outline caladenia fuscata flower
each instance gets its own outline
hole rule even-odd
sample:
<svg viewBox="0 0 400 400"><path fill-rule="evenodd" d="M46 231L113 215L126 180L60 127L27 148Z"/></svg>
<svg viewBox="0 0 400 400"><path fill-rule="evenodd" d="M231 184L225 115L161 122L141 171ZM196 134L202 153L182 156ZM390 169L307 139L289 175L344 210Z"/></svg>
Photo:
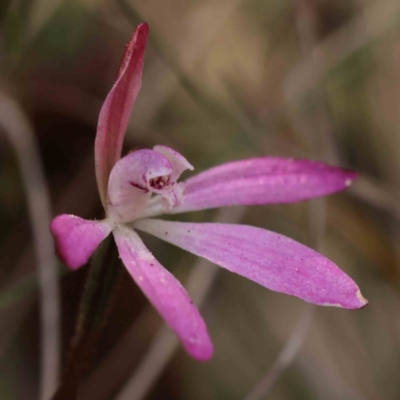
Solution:
<svg viewBox="0 0 400 400"><path fill-rule="evenodd" d="M100 243L112 232L122 261L132 278L175 332L190 355L199 360L207 360L212 356L213 348L206 326L199 312L180 283L156 260L140 239L137 230L146 232L213 262L218 265L254 281L269 289L298 297L310 303L357 309L367 304L355 282L328 259L307 247L279 234L251 226L211 223L181 223L152 218L164 214L174 214L224 206L292 203L325 195L343 190L351 184L357 175L353 172L333 167L319 162L278 158L257 158L232 162L212 168L182 182L178 180L185 170L193 170L192 166L182 155L168 147L159 145L153 148L134 151L120 159L123 141L132 107L140 88L144 54L148 33L148 25L140 24L128 45L115 83L107 97L100 113L95 146L95 158L96 176L101 199L107 217L100 221L89 221L70 215L60 215L53 220L51 227L59 256L73 271L85 265Z"/></svg>

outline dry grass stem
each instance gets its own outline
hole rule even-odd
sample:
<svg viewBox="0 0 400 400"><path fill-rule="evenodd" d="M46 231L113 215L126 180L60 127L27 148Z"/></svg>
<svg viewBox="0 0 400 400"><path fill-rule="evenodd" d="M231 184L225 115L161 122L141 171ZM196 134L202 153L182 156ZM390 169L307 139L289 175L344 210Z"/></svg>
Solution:
<svg viewBox="0 0 400 400"><path fill-rule="evenodd" d="M17 154L21 170L21 174L27 198L38 270L40 291L41 329L41 372L40 399L48 400L55 390L58 384L60 367L60 341L61 331L60 308L60 293L57 272L58 263L55 255L53 243L49 228L52 216L49 197L49 193L34 133L25 115L16 102L4 93L0 93L0 124L4 129Z"/></svg>

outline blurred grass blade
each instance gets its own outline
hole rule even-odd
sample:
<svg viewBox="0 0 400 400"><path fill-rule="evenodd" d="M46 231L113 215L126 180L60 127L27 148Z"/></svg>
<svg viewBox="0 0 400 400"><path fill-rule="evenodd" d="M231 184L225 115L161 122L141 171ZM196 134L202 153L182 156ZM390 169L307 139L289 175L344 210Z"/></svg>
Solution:
<svg viewBox="0 0 400 400"><path fill-rule="evenodd" d="M264 398L277 380L292 362L298 353L307 335L313 316L315 306L308 306L294 330L291 336L283 348L275 362L261 381L256 387L244 400L260 400Z"/></svg>
<svg viewBox="0 0 400 400"><path fill-rule="evenodd" d="M58 264L49 227L52 215L50 207L49 193L34 132L21 108L10 96L3 92L0 96L0 124L4 129L17 154L20 166L22 179L26 194L36 256L40 289L41 357L41 372L40 399L47 400L53 394L58 384L60 365L61 330L60 311L60 296L57 269Z"/></svg>

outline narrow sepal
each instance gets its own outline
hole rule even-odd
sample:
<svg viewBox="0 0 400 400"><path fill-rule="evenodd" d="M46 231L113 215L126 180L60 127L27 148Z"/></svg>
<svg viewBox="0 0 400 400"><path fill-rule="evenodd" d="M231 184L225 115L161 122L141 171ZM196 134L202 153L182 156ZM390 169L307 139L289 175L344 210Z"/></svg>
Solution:
<svg viewBox="0 0 400 400"><path fill-rule="evenodd" d="M325 257L311 249L284 236L258 228L242 225L195 223L182 223L148 219L135 221L134 226L197 255L205 258L229 270L252 280L269 289L295 296L312 303L322 305L336 306L351 309L359 309L367 304L355 282L332 262Z"/></svg>
<svg viewBox="0 0 400 400"><path fill-rule="evenodd" d="M142 75L145 47L146 47L149 29L147 24L140 24L135 31L130 40L126 48L122 63L118 73L116 82L109 93L104 103L100 112L95 143L95 159L96 177L99 191L103 206L106 206L107 194L107 187L109 175L114 165L120 158L124 136L126 131L131 111L141 86Z"/></svg>
<svg viewBox="0 0 400 400"><path fill-rule="evenodd" d="M153 256L145 246L139 237L132 229L121 225L115 229L114 233L120 256L126 268L139 287L165 320L177 334L185 348L191 356L201 361L211 359L213 352L213 346L208 334L206 326L198 310L179 281L162 266Z"/></svg>
<svg viewBox="0 0 400 400"><path fill-rule="evenodd" d="M159 215L165 212L174 214L184 212L233 205L251 205L291 203L323 196L340 191L350 186L357 176L355 172L331 166L321 162L268 157L243 160L225 164L212 168L184 181L184 195L182 205L165 211L159 202L152 202L146 211L145 216Z"/></svg>

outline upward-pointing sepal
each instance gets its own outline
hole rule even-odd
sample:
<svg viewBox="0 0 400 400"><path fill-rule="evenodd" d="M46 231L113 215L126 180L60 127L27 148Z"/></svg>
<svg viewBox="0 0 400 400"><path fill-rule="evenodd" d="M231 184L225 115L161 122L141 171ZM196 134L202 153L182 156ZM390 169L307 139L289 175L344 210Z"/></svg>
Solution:
<svg viewBox="0 0 400 400"><path fill-rule="evenodd" d="M117 79L106 99L101 109L98 122L97 133L95 143L95 158L96 178L101 199L104 207L106 207L107 195L107 188L109 175L116 162L120 159L123 141L128 124L132 108L140 89L141 85L144 57L147 41L149 29L147 24L140 24L132 35L131 39L126 48L122 63L117 75Z"/></svg>

